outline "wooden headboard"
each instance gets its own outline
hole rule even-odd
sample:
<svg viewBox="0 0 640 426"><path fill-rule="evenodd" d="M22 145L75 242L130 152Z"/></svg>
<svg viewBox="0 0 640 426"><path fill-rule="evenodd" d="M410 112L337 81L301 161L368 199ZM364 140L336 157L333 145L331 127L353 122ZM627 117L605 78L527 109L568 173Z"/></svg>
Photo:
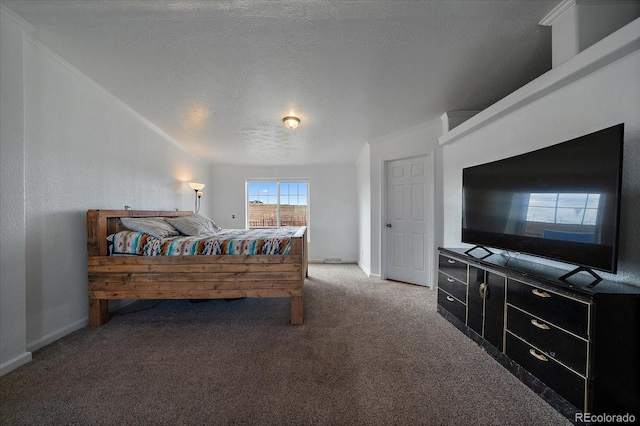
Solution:
<svg viewBox="0 0 640 426"><path fill-rule="evenodd" d="M176 217L190 215L194 213L191 211L162 211L140 210L87 210L87 248L88 256L108 256L107 236L114 233L127 229L121 224L120 217Z"/></svg>

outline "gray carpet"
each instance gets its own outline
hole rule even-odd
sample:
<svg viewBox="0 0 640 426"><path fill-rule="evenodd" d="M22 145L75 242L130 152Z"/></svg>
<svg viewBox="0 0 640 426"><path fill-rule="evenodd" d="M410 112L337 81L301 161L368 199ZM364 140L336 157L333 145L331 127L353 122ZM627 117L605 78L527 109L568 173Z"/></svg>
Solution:
<svg viewBox="0 0 640 426"><path fill-rule="evenodd" d="M289 302L285 299L214 300L196 304L184 300L142 301L128 306L102 328L80 330L34 353L33 361L0 378L0 418L2 425L45 424L114 425L240 424L353 425L468 425L559 425L570 423L497 363L479 347L436 313L436 294L426 288L368 278L356 265L311 265L305 288L305 325L289 326Z"/></svg>

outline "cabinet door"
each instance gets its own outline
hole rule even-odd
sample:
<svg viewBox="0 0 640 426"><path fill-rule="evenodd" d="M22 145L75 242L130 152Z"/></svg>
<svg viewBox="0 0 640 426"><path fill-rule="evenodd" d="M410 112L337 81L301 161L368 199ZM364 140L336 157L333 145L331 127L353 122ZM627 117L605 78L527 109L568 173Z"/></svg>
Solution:
<svg viewBox="0 0 640 426"><path fill-rule="evenodd" d="M467 301L467 324L469 327L480 335L483 336L484 301L481 292L481 286L483 286L485 282L485 270L473 266L469 266L469 277Z"/></svg>
<svg viewBox="0 0 640 426"><path fill-rule="evenodd" d="M485 272L485 283L486 287L484 293L485 310L484 313L484 338L501 351L503 350L504 309L505 293L505 284L506 278L500 275L490 272Z"/></svg>
<svg viewBox="0 0 640 426"><path fill-rule="evenodd" d="M474 266L469 266L469 276L467 308L468 310L467 325L479 334L486 340L501 351L503 350L504 311L505 289L505 277Z"/></svg>

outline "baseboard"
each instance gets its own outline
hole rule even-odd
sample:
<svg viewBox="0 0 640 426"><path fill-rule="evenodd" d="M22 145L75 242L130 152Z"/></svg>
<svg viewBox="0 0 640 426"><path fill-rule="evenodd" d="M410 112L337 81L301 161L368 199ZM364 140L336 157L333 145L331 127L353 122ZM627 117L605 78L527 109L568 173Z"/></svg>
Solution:
<svg viewBox="0 0 640 426"><path fill-rule="evenodd" d="M82 319L75 322L67 326L58 329L32 342L27 345L27 349L32 352L33 352L79 329L86 327L88 324L88 316Z"/></svg>
<svg viewBox="0 0 640 426"><path fill-rule="evenodd" d="M370 269L368 268L363 267L361 263L360 265L359 261L357 264L360 269L365 273L367 277L371 277Z"/></svg>
<svg viewBox="0 0 640 426"><path fill-rule="evenodd" d="M0 377L6 374L31 361L32 359L32 352L24 352L24 353L4 363L0 364Z"/></svg>

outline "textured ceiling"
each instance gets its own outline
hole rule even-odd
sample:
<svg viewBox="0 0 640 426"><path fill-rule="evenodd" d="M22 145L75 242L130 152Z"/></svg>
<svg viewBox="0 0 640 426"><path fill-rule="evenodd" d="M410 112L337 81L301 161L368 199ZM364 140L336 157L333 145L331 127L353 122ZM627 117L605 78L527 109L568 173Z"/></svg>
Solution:
<svg viewBox="0 0 640 426"><path fill-rule="evenodd" d="M33 37L141 114L192 152L218 164L272 165L354 163L365 142L438 118L444 111L482 110L551 68L551 29L537 24L560 0L372 1L323 1L305 0L279 1L6 1L2 3L38 28ZM291 132L282 125L281 118L293 114L302 119L299 128Z"/></svg>

